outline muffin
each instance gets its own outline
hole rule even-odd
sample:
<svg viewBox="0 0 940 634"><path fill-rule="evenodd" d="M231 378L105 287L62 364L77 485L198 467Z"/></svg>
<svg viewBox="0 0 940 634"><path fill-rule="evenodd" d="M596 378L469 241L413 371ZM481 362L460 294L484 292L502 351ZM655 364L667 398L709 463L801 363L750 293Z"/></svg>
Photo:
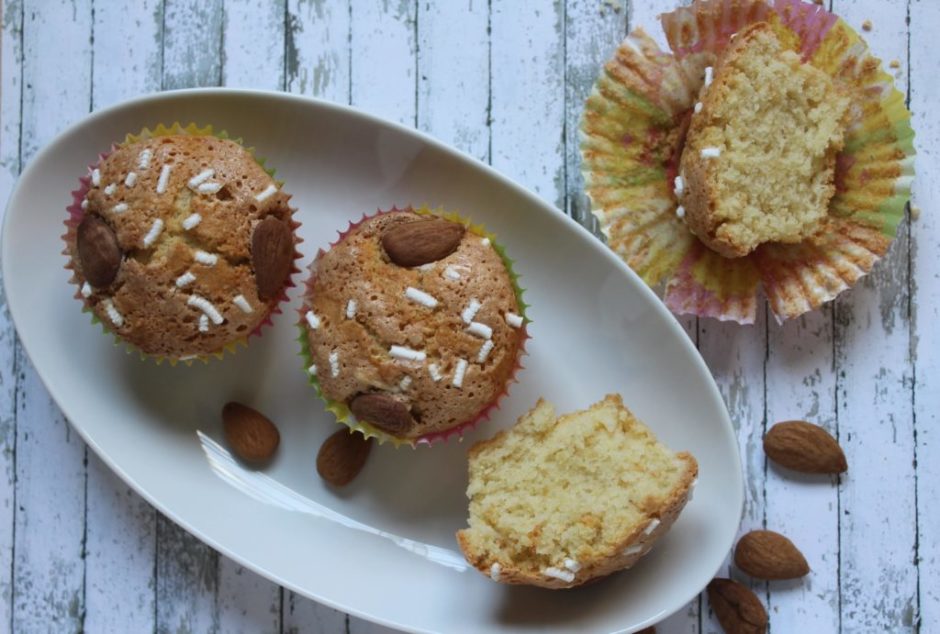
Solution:
<svg viewBox="0 0 940 634"><path fill-rule="evenodd" d="M588 409L556 418L554 407L542 399L510 429L473 446L469 453L469 527L456 533L459 545L469 563L495 581L557 589L577 586L634 565L668 531L691 496L699 468L693 456L685 452L675 453L656 440L654 434L625 408L619 395L609 395Z"/></svg>
<svg viewBox="0 0 940 634"><path fill-rule="evenodd" d="M105 328L141 354L173 361L219 355L261 328L286 294L296 255L294 229L288 195L250 152L234 141L191 128L176 127L131 138L103 157L83 182L67 223L66 252L80 299Z"/></svg>
<svg viewBox="0 0 940 634"><path fill-rule="evenodd" d="M640 28L633 29L602 69L584 107L579 131L585 192L608 245L654 290L661 290L665 305L674 312L753 325L764 302L779 323L818 308L858 283L887 252L905 215L915 171L912 119L894 79L849 23L818 5L797 0L693 0L659 16L668 49L663 49Z"/></svg>
<svg viewBox="0 0 940 634"><path fill-rule="evenodd" d="M455 434L487 413L504 393L518 366L526 337L524 306L509 262L487 234L453 216L441 216L409 209L381 212L350 227L330 249L319 254L313 265L300 321L302 346L311 380L338 419L369 437L414 445Z"/></svg>
<svg viewBox="0 0 940 634"><path fill-rule="evenodd" d="M706 68L706 83L690 125L681 159L677 194L690 230L707 246L726 257L741 257L766 242L798 243L815 234L828 216L829 203L835 192L835 169L837 153L843 148L845 121L850 99L846 91L839 89L828 75L801 60L795 52L784 48L769 23L759 22L739 32L725 51L713 72Z"/></svg>

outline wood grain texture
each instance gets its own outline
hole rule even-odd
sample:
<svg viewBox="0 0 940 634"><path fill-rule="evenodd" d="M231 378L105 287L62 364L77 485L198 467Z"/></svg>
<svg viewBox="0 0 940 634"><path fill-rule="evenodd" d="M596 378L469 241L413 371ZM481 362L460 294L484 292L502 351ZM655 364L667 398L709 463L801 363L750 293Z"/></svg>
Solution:
<svg viewBox="0 0 940 634"><path fill-rule="evenodd" d="M163 7L163 55L162 64L164 89L173 89L220 85L222 78L222 65L221 44L223 36L223 0L165 0Z"/></svg>
<svg viewBox="0 0 940 634"><path fill-rule="evenodd" d="M493 1L491 19L491 113L492 143L491 162L494 168L515 179L550 203L563 209L565 188L564 19L564 4L558 1L550 2L538 0Z"/></svg>
<svg viewBox="0 0 940 634"><path fill-rule="evenodd" d="M485 0L472 0L466 3L419 2L418 7L418 100L418 128L482 161L488 161L490 157L489 98L490 69L489 8Z"/></svg>
<svg viewBox="0 0 940 634"><path fill-rule="evenodd" d="M910 102L916 134L917 166L919 177L915 180L912 211L910 264L912 277L909 284L913 330L911 340L915 441L913 462L916 467L915 477L917 506L915 554L919 575L917 584L918 610L915 624L923 633L940 631L940 509L936 503L940 496L940 360L937 353L940 347L940 266L936 251L940 245L940 224L937 214L940 209L940 182L933 176L940 173L940 125L936 113L940 98L940 84L936 79L936 35L940 17L940 3L924 0L913 0L910 4L910 57L898 72L910 74ZM901 523L911 518L897 518Z"/></svg>
<svg viewBox="0 0 940 634"><path fill-rule="evenodd" d="M351 4L350 52L351 57L350 98L352 104L369 112L412 127L416 125L417 77L417 42L416 3L408 0L394 2L375 0L362 0Z"/></svg>
<svg viewBox="0 0 940 634"><path fill-rule="evenodd" d="M839 438L851 468L840 489L841 512L839 550L841 577L842 628L847 631L913 631L916 611L917 570L914 563L916 530L909 518L915 515L914 483L909 301L908 286L908 223L903 222L889 253L863 282L834 302ZM866 19L874 25L865 37L875 54L885 59L907 61L906 0L895 0L864 4L855 0L835 0L834 9L858 30ZM897 87L903 92L907 90L907 77L896 78Z"/></svg>
<svg viewBox="0 0 940 634"><path fill-rule="evenodd" d="M289 0L285 28L285 89L292 93L303 94L346 104L350 103L350 66L351 62L350 41L351 35L349 2L328 2L324 0Z"/></svg>
<svg viewBox="0 0 940 634"><path fill-rule="evenodd" d="M16 361L16 336L7 308L3 287L0 285L0 628L12 631L14 586L13 579L13 556L16 497L16 384L18 376ZM20 3L5 2L2 6L0 45L0 201L5 205L21 168L20 151L20 137L23 53L22 40L23 12Z"/></svg>
<svg viewBox="0 0 940 634"><path fill-rule="evenodd" d="M768 461L763 470L766 495L765 527L789 536L802 551L812 569L809 576L797 582L779 582L770 585L767 604L775 625L785 631L800 630L826 632L839 631L839 491L837 478L826 476L805 476L779 467ZM775 322L769 323L766 371L766 413L765 431L775 423L786 420L804 420L823 426L835 436L838 432L836 413L832 309L825 308L779 326Z"/></svg>
<svg viewBox="0 0 940 634"><path fill-rule="evenodd" d="M86 447L55 406L21 347L17 346L14 356L16 375L16 502L13 529L13 612L10 629L17 632L72 631L81 629L84 616L85 463ZM27 2L23 8L23 72L21 158L23 164L67 125L83 117L90 107L90 86L88 80L91 64L91 2L43 2ZM50 34L55 34L56 48L48 47Z"/></svg>
<svg viewBox="0 0 940 634"><path fill-rule="evenodd" d="M222 77L221 84L226 86L273 90L283 89L285 84L285 3L268 0L249 0L237 2L227 2L223 8L222 35Z"/></svg>
<svg viewBox="0 0 940 634"><path fill-rule="evenodd" d="M600 5L594 0L569 0L566 6L564 26L566 79L565 84L565 189L566 197L564 210L587 229L594 230L596 223L590 209L590 204L584 192L579 146L579 124L583 111L584 104L606 60L610 58L627 33L627 13L621 4Z"/></svg>

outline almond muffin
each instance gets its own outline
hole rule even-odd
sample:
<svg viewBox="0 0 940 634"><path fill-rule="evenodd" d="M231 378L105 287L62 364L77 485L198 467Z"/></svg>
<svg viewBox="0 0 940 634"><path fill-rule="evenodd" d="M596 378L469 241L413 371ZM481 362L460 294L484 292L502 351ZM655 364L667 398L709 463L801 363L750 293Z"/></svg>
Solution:
<svg viewBox="0 0 940 634"><path fill-rule="evenodd" d="M180 133L140 138L118 146L92 169L67 225L66 252L83 303L107 329L142 354L173 361L216 355L259 329L286 294L296 253L290 198L247 150L234 141L213 136Z"/></svg>
<svg viewBox="0 0 940 634"><path fill-rule="evenodd" d="M498 246L480 230L451 217L446 218L408 209L380 213L354 226L314 262L300 322L308 373L332 411L344 422L370 436L413 444L441 437L472 422L494 405L517 369L526 336L524 308L515 278Z"/></svg>

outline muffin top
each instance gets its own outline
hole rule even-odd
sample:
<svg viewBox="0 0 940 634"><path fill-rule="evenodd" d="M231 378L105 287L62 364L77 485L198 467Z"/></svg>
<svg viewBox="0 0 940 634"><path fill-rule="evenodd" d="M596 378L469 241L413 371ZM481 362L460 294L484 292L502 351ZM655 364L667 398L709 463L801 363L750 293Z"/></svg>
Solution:
<svg viewBox="0 0 940 634"><path fill-rule="evenodd" d="M162 136L125 144L103 159L91 174L87 193L81 204L84 213L66 236L71 265L85 302L109 329L146 354L177 359L220 352L227 344L243 338L261 324L284 293L294 258L294 241L288 197L249 152L236 142L209 136Z"/></svg>
<svg viewBox="0 0 940 634"><path fill-rule="evenodd" d="M318 257L309 285L303 321L315 373L324 399L346 404L357 419L400 439L413 440L470 422L502 393L515 368L525 337L521 307L504 261L488 239L455 222L407 210L376 215L351 229L338 243Z"/></svg>

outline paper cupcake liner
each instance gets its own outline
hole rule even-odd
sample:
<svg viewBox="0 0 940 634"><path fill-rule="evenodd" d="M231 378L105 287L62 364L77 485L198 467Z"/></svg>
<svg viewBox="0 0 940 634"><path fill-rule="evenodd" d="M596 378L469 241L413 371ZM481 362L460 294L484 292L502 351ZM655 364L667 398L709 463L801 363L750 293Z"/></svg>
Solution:
<svg viewBox="0 0 940 634"><path fill-rule="evenodd" d="M176 135L211 136L236 142L248 151L254 159L271 177L275 178L275 170L265 165L265 159L256 156L253 148L245 146L240 138L231 138L225 130L215 131L211 125L200 127L193 123L183 126L176 121L169 126L158 124L154 129L144 128L137 134L128 133L123 143L113 144L109 150L99 155L97 161L88 167L88 174L79 178L79 188L71 192L72 204L67 207L66 233L61 237L66 244L62 254L67 257L65 268L73 273L68 282L76 286L75 298L83 303L83 312L90 313L92 323L100 325L104 333L114 337L115 345L123 346L128 354L136 353L142 360L149 359L161 364L165 361L174 367L178 361L190 366L196 360L206 363L212 358L222 359L226 353L233 354L240 348L247 347L250 337L260 337L264 328L273 324L273 317L283 312L282 306L288 299L288 290L295 286L293 277L301 271L297 265L302 256L297 247L302 241L297 231L301 224L292 216L297 208L291 207L291 226L294 242L294 254L288 281L279 297L261 321L246 335L227 343L219 350L209 353L175 358L147 353L125 340L117 333L111 330L94 312L89 301L81 294L80 285L73 266L68 245L75 240L75 233L85 214L81 204L91 187L91 171L114 151L124 145L156 137ZM283 181L275 179L279 188L283 185Z"/></svg>
<svg viewBox="0 0 940 634"><path fill-rule="evenodd" d="M642 30L631 33L607 65L587 101L581 124L583 168L587 192L609 245L652 287L665 282L664 302L675 312L753 324L761 290L778 320L792 318L822 305L858 282L888 250L909 199L914 170L913 131L903 97L860 36L846 22L819 6L790 0L699 0L660 17L672 54L659 52ZM836 192L830 203L829 218L819 234L797 245L765 244L747 257L728 259L709 251L675 215L674 168L684 139L682 106L688 111L702 87L705 66L713 65L735 32L760 20L770 23L785 46L799 52L803 60L826 73L855 94L836 171ZM661 83L654 89L645 78L658 78Z"/></svg>
<svg viewBox="0 0 940 634"><path fill-rule="evenodd" d="M379 210L374 214L365 214L358 221L350 222L348 226L326 250L320 249L309 267L309 275L305 284L304 303L299 310L298 326L300 334L297 340L300 346L300 355L304 363L304 369L319 398L324 402L328 411L332 413L338 422L363 435L366 439L375 438L380 445L388 442L397 448L403 445L414 447L442 442L454 437L461 439L464 434L490 418L508 392L511 385L518 382L517 375L524 367L521 362L526 353L526 342L529 338L528 325L532 321L526 316L528 305L523 300L524 291L519 282L519 276L514 269L514 261L507 255L504 247L496 241L495 235L487 231L483 225L474 224L454 213L429 209L425 207L415 208L408 207L401 209L394 207L389 210ZM309 369L313 363L305 320L307 310L306 299L312 292L316 279L317 266L320 258L364 222L380 215L410 211L423 215L434 215L465 225L468 231L490 240L493 247L502 260L510 278L523 321L521 342L517 351L515 363L502 391L498 394L472 418L444 431L428 433L415 439L400 439L368 423L356 419L345 403L327 398L323 393L317 376L310 373Z"/></svg>

